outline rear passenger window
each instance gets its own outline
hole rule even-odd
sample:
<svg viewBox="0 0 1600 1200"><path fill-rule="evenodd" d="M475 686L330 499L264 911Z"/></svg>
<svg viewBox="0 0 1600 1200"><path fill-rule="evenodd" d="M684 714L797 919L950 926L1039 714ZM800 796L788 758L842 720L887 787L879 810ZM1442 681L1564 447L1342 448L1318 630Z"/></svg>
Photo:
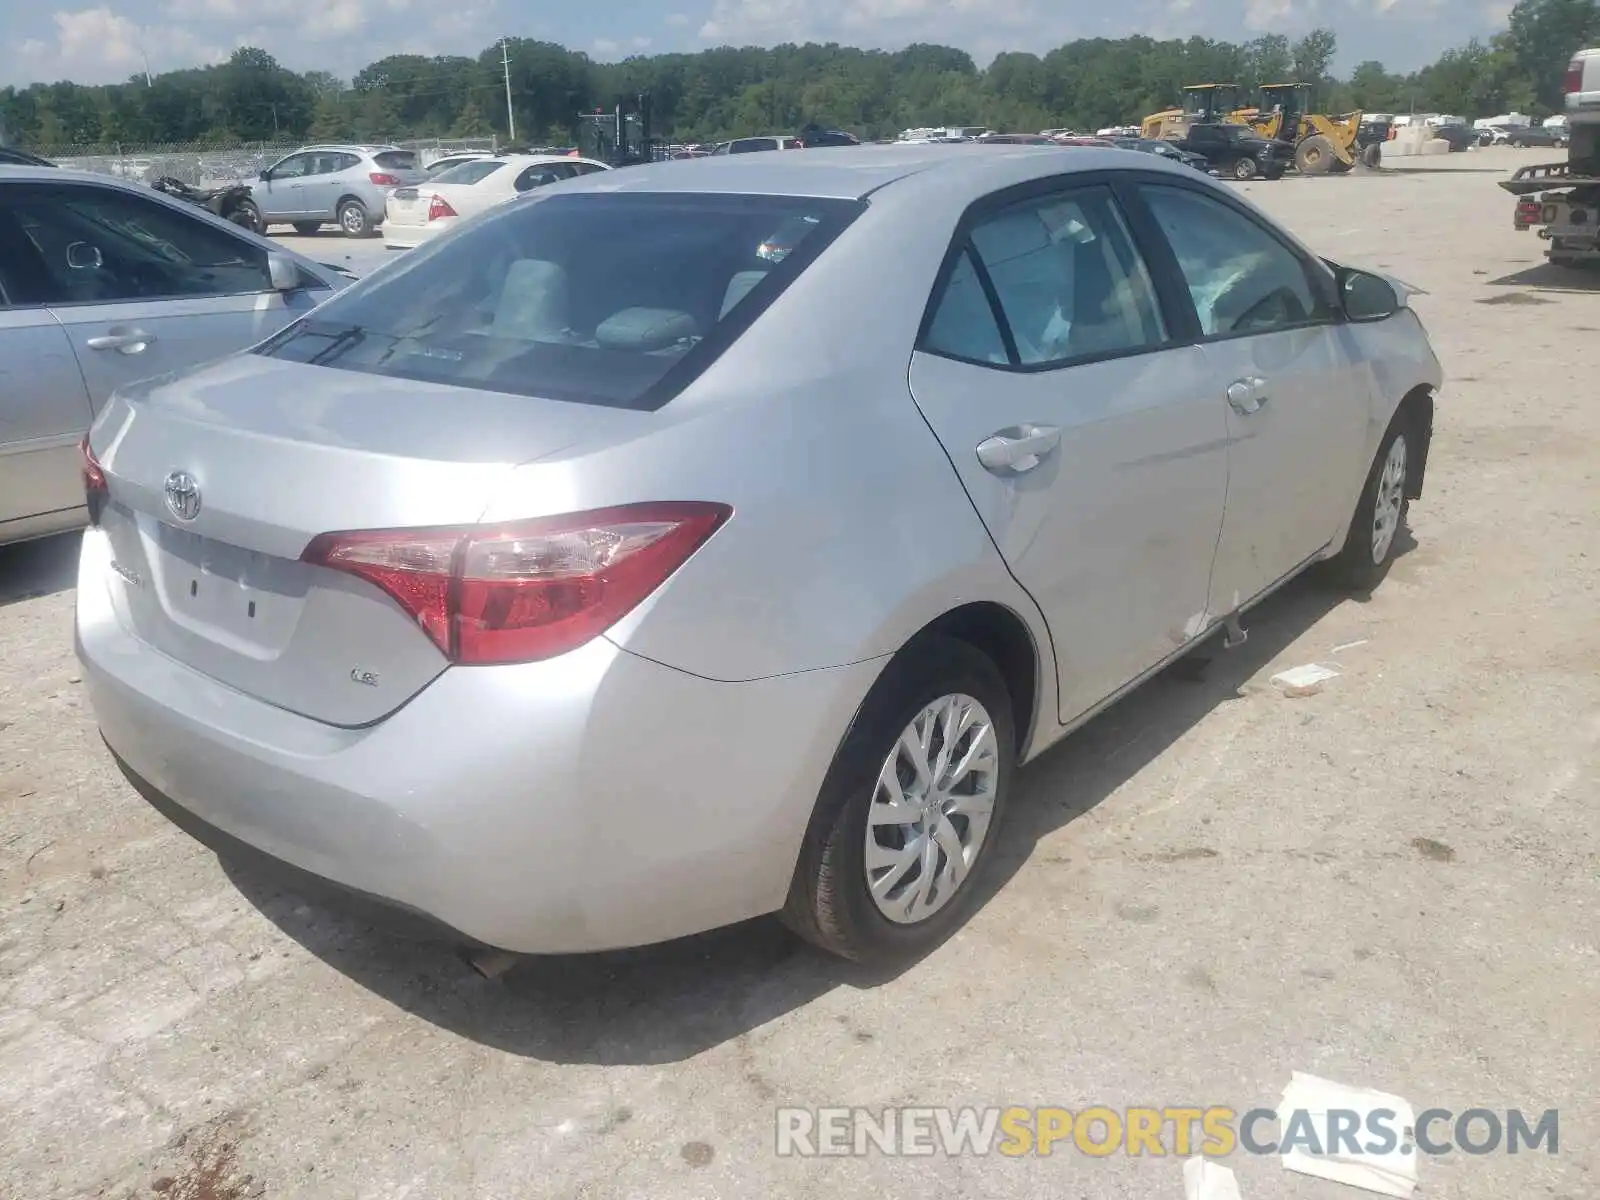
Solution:
<svg viewBox="0 0 1600 1200"><path fill-rule="evenodd" d="M1010 362L995 315L976 272L969 250L963 252L957 261L930 322L923 344L923 349L943 356L974 362L1004 365Z"/></svg>
<svg viewBox="0 0 1600 1200"><path fill-rule="evenodd" d="M1204 337L1246 336L1330 320L1332 313L1297 254L1258 224L1219 201L1185 189L1146 184L1142 194L1176 255L1196 310Z"/></svg>
<svg viewBox="0 0 1600 1200"><path fill-rule="evenodd" d="M411 151L384 151L374 155L374 161L377 166L385 170L402 170L409 171L417 169L417 161L416 154Z"/></svg>
<svg viewBox="0 0 1600 1200"><path fill-rule="evenodd" d="M974 227L970 241L989 276L1004 319L1014 340L1018 364L1026 366L1064 365L1079 360L1157 349L1167 341L1152 282L1108 190L1096 188L1043 196L1002 210Z"/></svg>

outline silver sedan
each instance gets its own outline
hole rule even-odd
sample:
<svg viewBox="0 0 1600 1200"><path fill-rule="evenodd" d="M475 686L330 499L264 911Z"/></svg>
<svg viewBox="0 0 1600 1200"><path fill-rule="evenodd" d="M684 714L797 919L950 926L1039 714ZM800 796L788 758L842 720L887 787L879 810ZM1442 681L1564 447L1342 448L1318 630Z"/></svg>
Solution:
<svg viewBox="0 0 1600 1200"><path fill-rule="evenodd" d="M475 941L515 951L564 953L653 942L772 912L828 951L870 961L919 953L953 930L981 895L1019 767L1165 664L1239 628L1246 610L1312 565L1363 591L1382 581L1424 474L1441 371L1401 284L1321 260L1236 194L1188 169L1116 150L918 146L726 157L621 170L542 189L475 220L347 291L255 350L176 381L125 390L97 420L83 468L96 525L82 546L77 644L103 736L142 791L192 827L429 916Z"/></svg>
<svg viewBox="0 0 1600 1200"><path fill-rule="evenodd" d="M78 447L91 421L117 388L149 376L179 371L248 347L309 310L348 281L342 272L310 262L217 217L142 186L100 176L41 167L0 166L0 545L82 526L85 517Z"/></svg>

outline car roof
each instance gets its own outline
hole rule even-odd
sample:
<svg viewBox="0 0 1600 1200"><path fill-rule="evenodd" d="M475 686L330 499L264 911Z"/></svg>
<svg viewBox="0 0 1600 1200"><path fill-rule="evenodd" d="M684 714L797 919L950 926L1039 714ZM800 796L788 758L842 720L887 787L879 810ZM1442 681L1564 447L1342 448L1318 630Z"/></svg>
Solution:
<svg viewBox="0 0 1600 1200"><path fill-rule="evenodd" d="M770 153L659 162L590 175L563 186L563 191L584 190L747 194L849 199L862 199L914 176L975 198L1011 184L1059 174L1125 168L1179 173L1180 169L1153 157L1118 148L1068 147L1016 144L980 148L975 144L904 143L900 144L808 149L798 153Z"/></svg>

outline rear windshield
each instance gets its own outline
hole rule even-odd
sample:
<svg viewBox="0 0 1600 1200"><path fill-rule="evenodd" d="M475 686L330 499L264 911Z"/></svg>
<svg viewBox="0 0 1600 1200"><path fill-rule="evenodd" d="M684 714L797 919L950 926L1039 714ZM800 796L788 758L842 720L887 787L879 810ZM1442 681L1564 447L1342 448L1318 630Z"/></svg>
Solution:
<svg viewBox="0 0 1600 1200"><path fill-rule="evenodd" d="M635 409L657 409L701 373L864 208L861 202L815 198L584 191L533 195L483 216L335 297L258 348L262 355L352 371L494 391Z"/></svg>
<svg viewBox="0 0 1600 1200"><path fill-rule="evenodd" d="M474 184L486 178L506 165L502 160L476 160L458 164L444 170L433 176L431 182L439 184Z"/></svg>
<svg viewBox="0 0 1600 1200"><path fill-rule="evenodd" d="M385 151L374 155L374 161L378 166L388 170L414 170L418 167L415 153L410 151Z"/></svg>

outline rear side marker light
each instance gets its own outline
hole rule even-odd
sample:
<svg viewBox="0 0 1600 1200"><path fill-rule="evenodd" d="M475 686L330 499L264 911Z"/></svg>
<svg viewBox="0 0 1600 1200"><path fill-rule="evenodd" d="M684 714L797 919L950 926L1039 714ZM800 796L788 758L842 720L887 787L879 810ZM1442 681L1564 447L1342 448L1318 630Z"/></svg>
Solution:
<svg viewBox="0 0 1600 1200"><path fill-rule="evenodd" d="M539 661L567 653L600 635L643 601L692 556L733 513L727 505L698 502L664 502L624 506L496 526L344 532L319 535L302 553L302 561L357 576L381 588L407 612L446 656L458 664L499 664Z"/></svg>

